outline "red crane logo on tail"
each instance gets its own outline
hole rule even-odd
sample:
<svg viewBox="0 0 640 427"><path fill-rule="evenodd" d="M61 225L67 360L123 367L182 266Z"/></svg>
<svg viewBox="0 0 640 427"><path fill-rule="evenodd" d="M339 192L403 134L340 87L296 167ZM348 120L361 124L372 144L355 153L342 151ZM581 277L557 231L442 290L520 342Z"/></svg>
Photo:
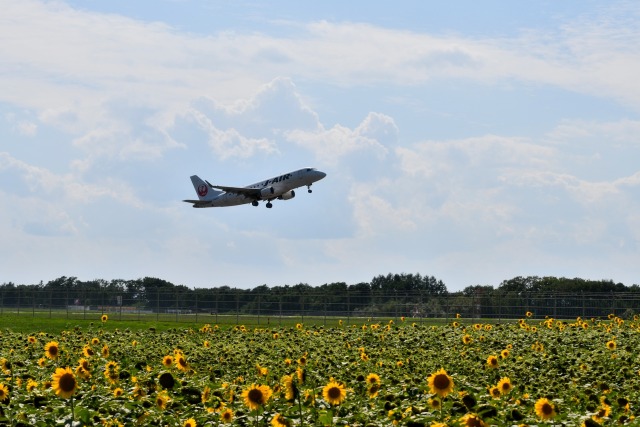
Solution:
<svg viewBox="0 0 640 427"><path fill-rule="evenodd" d="M200 197L203 197L207 195L208 191L208 189L206 185L204 184L198 185L197 192Z"/></svg>

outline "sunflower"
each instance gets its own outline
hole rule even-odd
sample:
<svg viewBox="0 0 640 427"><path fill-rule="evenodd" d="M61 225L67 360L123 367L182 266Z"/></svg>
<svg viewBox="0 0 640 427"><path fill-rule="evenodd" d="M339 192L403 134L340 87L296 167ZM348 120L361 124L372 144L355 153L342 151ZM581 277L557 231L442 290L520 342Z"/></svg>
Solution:
<svg viewBox="0 0 640 427"><path fill-rule="evenodd" d="M506 394L510 392L513 387L512 383L508 377L504 377L502 378L501 378L497 385L497 387L499 390L501 394Z"/></svg>
<svg viewBox="0 0 640 427"><path fill-rule="evenodd" d="M182 353L178 353L180 354L177 354L175 359L175 363L178 369L182 371L187 371L189 366L187 361L185 357Z"/></svg>
<svg viewBox="0 0 640 427"><path fill-rule="evenodd" d="M5 384L4 383L0 383L0 401L4 401L8 399L9 394L9 390Z"/></svg>
<svg viewBox="0 0 640 427"><path fill-rule="evenodd" d="M91 373L81 365L80 365L76 368L75 372L78 377L84 379L88 379L91 377Z"/></svg>
<svg viewBox="0 0 640 427"><path fill-rule="evenodd" d="M472 338L469 334L465 334L462 338L462 340L463 344L467 345L471 343L472 342Z"/></svg>
<svg viewBox="0 0 640 427"><path fill-rule="evenodd" d="M226 408L220 415L221 419L223 423L230 423L233 421L234 415L233 411L229 408Z"/></svg>
<svg viewBox="0 0 640 427"><path fill-rule="evenodd" d="M37 341L36 337L34 336L28 336L27 340L29 344L35 344Z"/></svg>
<svg viewBox="0 0 640 427"><path fill-rule="evenodd" d="M298 367L296 370L296 375L298 379L299 383L304 384L306 379L306 372L302 367Z"/></svg>
<svg viewBox="0 0 640 427"><path fill-rule="evenodd" d="M268 373L268 368L263 367L258 364L256 364L256 368L259 376L266 376Z"/></svg>
<svg viewBox="0 0 640 427"><path fill-rule="evenodd" d="M158 393L155 400L156 405L158 408L163 410L166 409L167 404L169 400L169 398L167 394L163 393Z"/></svg>
<svg viewBox="0 0 640 427"><path fill-rule="evenodd" d="M272 390L269 386L265 385L259 385L253 384L242 392L242 396L244 400L245 405L251 410L255 410L264 405L268 401L272 394Z"/></svg>
<svg viewBox="0 0 640 427"><path fill-rule="evenodd" d="M529 318L533 316L533 313L531 311L527 311L525 314L526 317Z"/></svg>
<svg viewBox="0 0 640 427"><path fill-rule="evenodd" d="M370 373L366 378L366 381L369 385L380 384L381 381L379 375L378 375L374 373Z"/></svg>
<svg viewBox="0 0 640 427"><path fill-rule="evenodd" d="M461 421L463 426L468 427L485 427L489 426L479 417L479 415L472 413L468 413L459 419Z"/></svg>
<svg viewBox="0 0 640 427"><path fill-rule="evenodd" d="M486 362L488 367L493 368L497 368L498 366L498 359L496 356L492 355L488 357Z"/></svg>
<svg viewBox="0 0 640 427"><path fill-rule="evenodd" d="M183 427L197 427L197 424L194 418L189 418L183 423Z"/></svg>
<svg viewBox="0 0 640 427"><path fill-rule="evenodd" d="M282 378L282 383L284 387L285 393L285 399L291 401L298 397L298 390L295 384L294 377L293 375L284 375Z"/></svg>
<svg viewBox="0 0 640 427"><path fill-rule="evenodd" d="M380 389L380 384L378 383L374 383L376 384L371 384L367 390L368 397L372 399L378 396L378 393Z"/></svg>
<svg viewBox="0 0 640 427"><path fill-rule="evenodd" d="M56 394L64 398L68 398L72 396L75 392L78 386L77 381L73 372L70 368L57 368L55 372L52 376L53 384L52 382L52 387Z"/></svg>
<svg viewBox="0 0 640 427"><path fill-rule="evenodd" d="M173 388L175 384L175 380L171 373L167 372L163 372L158 378L160 384L163 388L167 389L171 389Z"/></svg>
<svg viewBox="0 0 640 427"><path fill-rule="evenodd" d="M105 378L111 382L111 383L115 383L119 378L119 365L114 361L109 361L105 366L104 373Z"/></svg>
<svg viewBox="0 0 640 427"><path fill-rule="evenodd" d="M444 398L452 391L453 391L454 385L453 379L449 376L445 370L441 368L441 369L436 372L432 374L428 377L428 383L430 390L430 392Z"/></svg>
<svg viewBox="0 0 640 427"><path fill-rule="evenodd" d="M93 349L88 345L85 345L83 349L83 353L85 357L92 357L95 353Z"/></svg>
<svg viewBox="0 0 640 427"><path fill-rule="evenodd" d="M496 399L500 398L501 394L501 393L500 389L496 386L491 386L493 387L489 387L489 394L495 399Z"/></svg>
<svg viewBox="0 0 640 427"><path fill-rule="evenodd" d="M90 364L88 360L84 358L82 358L78 360L79 366L88 371L90 370Z"/></svg>
<svg viewBox="0 0 640 427"><path fill-rule="evenodd" d="M26 391L31 392L37 388L38 384L38 382L31 378L30 378L27 383L26 387Z"/></svg>
<svg viewBox="0 0 640 427"><path fill-rule="evenodd" d="M437 410L441 409L441 402L439 399L435 398L432 398L428 400L429 405L433 410Z"/></svg>
<svg viewBox="0 0 640 427"><path fill-rule="evenodd" d="M508 349L503 349L500 354L502 359L504 359L508 357L510 353Z"/></svg>
<svg viewBox="0 0 640 427"><path fill-rule="evenodd" d="M615 350L616 348L616 342L612 340L611 340L607 342L606 345L609 350Z"/></svg>
<svg viewBox="0 0 640 427"><path fill-rule="evenodd" d="M556 412L553 403L546 398L541 398L536 401L535 406L535 411L537 415L540 419L545 420L550 419L556 416Z"/></svg>
<svg viewBox="0 0 640 427"><path fill-rule="evenodd" d="M167 355L163 357L162 364L166 367L170 367L173 365L174 361L173 356L169 355Z"/></svg>
<svg viewBox="0 0 640 427"><path fill-rule="evenodd" d="M274 427L291 427L292 423L292 422L283 416L282 414L276 413L274 417L273 417L271 421L271 425Z"/></svg>
<svg viewBox="0 0 640 427"><path fill-rule="evenodd" d="M108 320L108 316L107 314L103 314L101 317L101 321L102 323L106 323Z"/></svg>
<svg viewBox="0 0 640 427"><path fill-rule="evenodd" d="M346 389L344 385L335 381L334 379L330 379L329 383L324 387L322 393L325 400L330 404L334 405L338 405L344 401L346 397Z"/></svg>
<svg viewBox="0 0 640 427"><path fill-rule="evenodd" d="M202 393L201 394L201 400L203 404L206 404L207 403L211 396L211 389L209 386L205 386Z"/></svg>
<svg viewBox="0 0 640 427"><path fill-rule="evenodd" d="M99 338L95 337L91 339L91 345L95 345L99 344L100 341Z"/></svg>
<svg viewBox="0 0 640 427"><path fill-rule="evenodd" d="M123 389L118 387L113 390L113 394L115 398L122 396L123 392L124 393Z"/></svg>
<svg viewBox="0 0 640 427"><path fill-rule="evenodd" d="M107 344L104 344L101 351L104 358L108 358L109 356L109 348Z"/></svg>
<svg viewBox="0 0 640 427"><path fill-rule="evenodd" d="M58 342L54 341L50 341L52 342L47 343L44 348L45 352L45 356L49 358L50 359L57 359L60 351Z"/></svg>

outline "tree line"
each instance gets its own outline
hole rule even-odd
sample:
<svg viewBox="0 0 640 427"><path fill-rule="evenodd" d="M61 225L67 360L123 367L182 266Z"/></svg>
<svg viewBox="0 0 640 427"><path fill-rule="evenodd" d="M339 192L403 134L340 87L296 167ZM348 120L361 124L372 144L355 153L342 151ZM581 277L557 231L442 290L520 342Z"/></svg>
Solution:
<svg viewBox="0 0 640 427"><path fill-rule="evenodd" d="M351 315L392 315L414 317L439 317L459 313L471 317L504 317L521 315L524 310L535 307L539 314L557 315L559 309L566 313L585 313L587 308L600 307L600 312L636 310L637 300L623 297L640 293L640 285L628 286L608 280L588 280L577 278L540 277L536 276L518 277L503 281L496 287L488 285L475 285L456 292L450 292L442 281L432 276L417 274L389 274L376 276L369 282L351 284L336 282L313 287L305 283L271 287L263 285L250 289L239 289L226 286L207 288L190 288L184 285L176 285L163 279L148 277L131 280L80 280L76 277L63 276L45 283L22 285L7 283L0 284L0 307L66 308L70 306L94 307L127 307L153 311L184 310L217 313L257 313L288 314L303 312L314 314ZM613 298L603 298L602 294L617 295Z"/></svg>

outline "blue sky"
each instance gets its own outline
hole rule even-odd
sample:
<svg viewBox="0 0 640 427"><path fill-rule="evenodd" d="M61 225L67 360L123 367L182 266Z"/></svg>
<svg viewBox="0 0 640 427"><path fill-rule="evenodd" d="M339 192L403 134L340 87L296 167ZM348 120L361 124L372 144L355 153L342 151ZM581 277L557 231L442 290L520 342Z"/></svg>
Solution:
<svg viewBox="0 0 640 427"><path fill-rule="evenodd" d="M64 275L107 280L154 276L191 287L320 284L341 281L353 284L387 273L418 273L442 279L451 291L478 284L497 286L503 280L522 275L579 277L640 284L640 117L640 9L635 2L545 1L517 4L501 1L389 2L199 1L0 1L0 237L0 282L37 283ZM220 185L245 185L305 166L315 166L328 174L311 195L301 190L293 201L277 201L271 210L249 206L195 210L180 200L195 197L189 178L193 173Z"/></svg>

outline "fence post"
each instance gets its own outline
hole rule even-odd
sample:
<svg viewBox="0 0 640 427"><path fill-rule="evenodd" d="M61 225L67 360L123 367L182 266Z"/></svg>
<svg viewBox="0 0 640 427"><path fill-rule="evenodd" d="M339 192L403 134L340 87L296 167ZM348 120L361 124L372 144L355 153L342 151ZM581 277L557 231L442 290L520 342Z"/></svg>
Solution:
<svg viewBox="0 0 640 427"><path fill-rule="evenodd" d="M159 321L160 303L159 305L159 288L156 288L156 321Z"/></svg>
<svg viewBox="0 0 640 427"><path fill-rule="evenodd" d="M328 294L325 290L323 297L323 305L324 311L323 326L327 327L326 326L327 310L327 304Z"/></svg>
<svg viewBox="0 0 640 427"><path fill-rule="evenodd" d="M199 312L198 305L198 294L195 287L194 286L195 302L195 321L197 324L198 320L198 310Z"/></svg>
<svg viewBox="0 0 640 427"><path fill-rule="evenodd" d="M240 324L239 323L239 291L236 287L235 289L236 303L236 325Z"/></svg>
<svg viewBox="0 0 640 427"><path fill-rule="evenodd" d="M18 286L17 291L17 313L19 316L20 312L20 289Z"/></svg>
<svg viewBox="0 0 640 427"><path fill-rule="evenodd" d="M261 294L259 293L257 297L258 297L257 316L257 322L259 326L260 324L261 304Z"/></svg>
<svg viewBox="0 0 640 427"><path fill-rule="evenodd" d="M347 288L347 324L350 325L350 312L351 314L350 305L350 295L349 288Z"/></svg>
<svg viewBox="0 0 640 427"><path fill-rule="evenodd" d="M302 293L301 298L301 319L302 317L301 323L304 323L304 293Z"/></svg>

